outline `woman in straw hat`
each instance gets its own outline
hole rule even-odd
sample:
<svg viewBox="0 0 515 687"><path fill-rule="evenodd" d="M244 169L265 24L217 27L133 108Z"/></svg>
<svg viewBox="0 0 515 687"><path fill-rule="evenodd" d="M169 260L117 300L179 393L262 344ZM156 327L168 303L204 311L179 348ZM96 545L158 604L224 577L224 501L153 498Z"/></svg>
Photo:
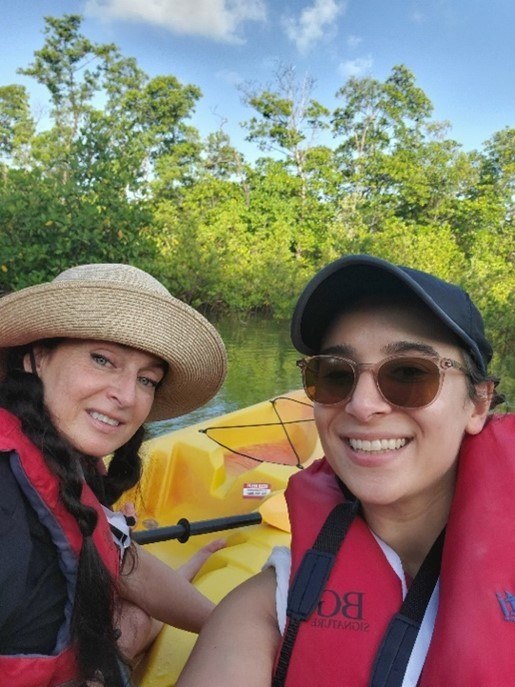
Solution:
<svg viewBox="0 0 515 687"><path fill-rule="evenodd" d="M292 549L275 550L265 570L228 595L209 618L177 686L184 687L280 687L333 687L436 687L505 686L514 684L515 609L514 520L515 462L513 458L514 415L488 415L499 398L487 367L493 353L484 333L481 315L463 290L426 273L395 265L375 257L363 255L343 257L317 273L301 295L292 319L292 342L306 357L300 363L306 393L314 403L315 420L326 457L291 478L286 492L292 531Z"/></svg>
<svg viewBox="0 0 515 687"><path fill-rule="evenodd" d="M24 289L0 299L0 505L2 509L0 579L0 682L11 687L53 687L58 685L103 684L113 687L126 684L121 659L131 657L155 635L156 629L152 616L197 632L213 606L182 576L142 550L135 559L120 552L128 543L126 521L106 508L140 479L139 449L144 435L143 422L176 417L203 405L218 392L226 374L226 353L218 333L201 314L175 298L151 275L128 265L101 264L73 267L50 282ZM122 531L118 549L114 544L109 521ZM124 599L124 613L116 612L116 598ZM113 455L106 472L101 458Z"/></svg>

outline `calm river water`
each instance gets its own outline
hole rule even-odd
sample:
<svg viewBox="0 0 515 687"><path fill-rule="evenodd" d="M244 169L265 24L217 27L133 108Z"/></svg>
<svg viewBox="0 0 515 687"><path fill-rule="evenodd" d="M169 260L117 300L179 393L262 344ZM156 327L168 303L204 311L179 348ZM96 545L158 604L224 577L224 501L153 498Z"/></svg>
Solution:
<svg viewBox="0 0 515 687"><path fill-rule="evenodd" d="M289 335L289 321L278 321L258 315L251 316L228 316L212 321L220 333L226 345L228 354L228 373L225 383L217 395L206 406L180 418L154 423L149 426L150 433L154 435L176 429L250 405L300 387L301 383L300 373L294 362L302 356L292 346Z"/></svg>

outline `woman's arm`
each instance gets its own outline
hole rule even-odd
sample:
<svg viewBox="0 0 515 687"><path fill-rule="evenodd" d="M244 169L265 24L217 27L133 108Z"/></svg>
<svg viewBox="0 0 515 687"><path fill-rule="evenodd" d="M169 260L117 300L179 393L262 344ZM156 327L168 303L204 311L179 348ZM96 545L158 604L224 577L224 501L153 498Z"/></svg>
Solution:
<svg viewBox="0 0 515 687"><path fill-rule="evenodd" d="M177 687L265 687L270 687L275 656L280 639L275 608L275 596L276 582L274 569L267 569L242 584L226 596L212 613L203 628L190 657L177 683Z"/></svg>
<svg viewBox="0 0 515 687"><path fill-rule="evenodd" d="M184 575L169 566L148 552L143 547L137 546L136 559L133 569L126 573L122 570L118 583L118 591L122 599L126 599L144 611L151 617L179 628L198 633L200 629L214 607L213 603L193 586ZM126 557L128 568L132 563L130 557Z"/></svg>

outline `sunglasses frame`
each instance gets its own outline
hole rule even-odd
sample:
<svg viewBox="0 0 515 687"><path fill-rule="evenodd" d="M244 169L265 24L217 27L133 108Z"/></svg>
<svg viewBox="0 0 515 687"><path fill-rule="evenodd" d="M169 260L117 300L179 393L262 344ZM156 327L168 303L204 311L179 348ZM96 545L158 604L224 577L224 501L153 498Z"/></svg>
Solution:
<svg viewBox="0 0 515 687"><path fill-rule="evenodd" d="M427 407L436 400L440 393L443 383L446 371L453 369L470 376L469 372L463 364L451 358L447 357L399 354L387 357L375 363L359 363L343 356L328 354L320 354L301 359L296 361L296 365L301 369L304 390L309 399L313 402L323 406L333 406L348 402L355 390L362 370L368 370L372 373L376 387L382 399L390 405L401 409L414 410ZM429 402L418 406L407 406L395 404L384 395L379 383L379 371L388 361L403 360L417 360L434 363L439 375L439 384L434 396ZM311 361L321 359L335 359L347 363L353 371L354 378L352 386L348 394L343 398L332 403L325 403L315 400L308 392L308 385L306 381L306 369Z"/></svg>

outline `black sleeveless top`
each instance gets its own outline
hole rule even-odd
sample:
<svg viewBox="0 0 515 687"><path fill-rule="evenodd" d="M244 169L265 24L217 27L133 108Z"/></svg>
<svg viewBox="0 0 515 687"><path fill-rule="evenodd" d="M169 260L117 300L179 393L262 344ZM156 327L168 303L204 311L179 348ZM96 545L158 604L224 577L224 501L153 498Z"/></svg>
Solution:
<svg viewBox="0 0 515 687"><path fill-rule="evenodd" d="M0 455L0 654L8 655L19 654L51 654L55 647L59 628L63 625L66 597L66 582L59 565L58 552L47 529L40 523L36 513L24 495L10 467L9 457L5 453Z"/></svg>

